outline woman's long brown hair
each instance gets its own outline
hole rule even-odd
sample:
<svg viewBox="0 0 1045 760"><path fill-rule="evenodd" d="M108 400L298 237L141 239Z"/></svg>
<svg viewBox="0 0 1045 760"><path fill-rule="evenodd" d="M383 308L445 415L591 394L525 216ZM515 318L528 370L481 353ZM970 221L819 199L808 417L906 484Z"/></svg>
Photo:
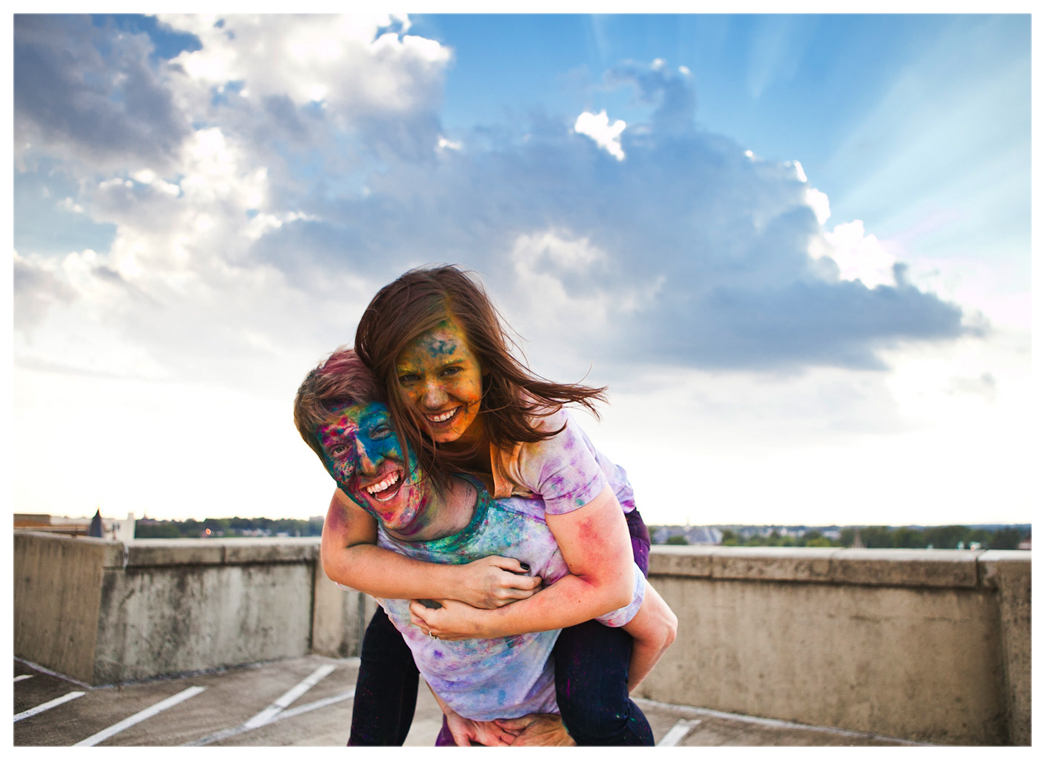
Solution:
<svg viewBox="0 0 1045 760"><path fill-rule="evenodd" d="M541 441L560 432L539 430L532 418L547 416L566 403L580 403L598 416L594 401L605 401L605 387L596 388L579 384L554 383L536 375L512 355L509 347L516 345L507 334L505 324L480 284L454 265L413 269L380 290L365 310L356 332L355 351L387 389L392 419L398 433L406 437L425 471L439 482L478 452L478 448L454 453L438 447L427 434L427 422L401 390L396 369L396 357L421 334L437 327L452 316L464 332L469 349L475 354L484 373L480 411L483 427L489 442L500 448L510 449L514 444Z"/></svg>

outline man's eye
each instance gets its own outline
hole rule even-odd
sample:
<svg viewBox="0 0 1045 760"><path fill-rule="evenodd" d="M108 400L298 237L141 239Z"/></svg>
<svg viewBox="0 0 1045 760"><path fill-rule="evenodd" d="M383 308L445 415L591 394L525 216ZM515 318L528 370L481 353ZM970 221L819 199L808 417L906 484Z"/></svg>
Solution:
<svg viewBox="0 0 1045 760"><path fill-rule="evenodd" d="M371 438L375 440L381 440L386 438L391 435L393 431L390 426L381 424L372 429L371 434Z"/></svg>
<svg viewBox="0 0 1045 760"><path fill-rule="evenodd" d="M339 458L344 455L348 451L347 446L343 445L338 445L331 448L330 451L331 456L335 458Z"/></svg>

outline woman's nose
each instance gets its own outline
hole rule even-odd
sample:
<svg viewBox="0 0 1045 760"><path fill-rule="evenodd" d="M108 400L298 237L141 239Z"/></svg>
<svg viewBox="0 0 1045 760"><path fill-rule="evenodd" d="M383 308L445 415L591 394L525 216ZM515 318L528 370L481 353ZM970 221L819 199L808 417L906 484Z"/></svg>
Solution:
<svg viewBox="0 0 1045 760"><path fill-rule="evenodd" d="M441 384L435 382L431 382L426 385L423 400L425 407L429 409L438 409L444 405L447 399L447 395L443 389Z"/></svg>

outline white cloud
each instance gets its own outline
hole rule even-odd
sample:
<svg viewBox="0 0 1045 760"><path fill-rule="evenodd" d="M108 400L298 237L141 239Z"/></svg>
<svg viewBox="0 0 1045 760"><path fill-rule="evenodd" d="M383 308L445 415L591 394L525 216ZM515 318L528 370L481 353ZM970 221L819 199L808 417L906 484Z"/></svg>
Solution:
<svg viewBox="0 0 1045 760"><path fill-rule="evenodd" d="M588 136L601 148L605 150L619 161L624 161L625 155L620 143L620 136L626 127L625 121L617 120L611 125L605 110L597 114L585 112L578 116L573 128L575 132Z"/></svg>
<svg viewBox="0 0 1045 760"><path fill-rule="evenodd" d="M824 225L831 215L830 206L828 196L815 188L807 188L805 192L805 202L814 210L819 224Z"/></svg>
<svg viewBox="0 0 1045 760"><path fill-rule="evenodd" d="M809 254L815 258L827 257L838 265L839 276L842 280L859 281L870 289L880 285L897 286L894 270L897 260L874 234L866 234L862 220L838 224L830 231L824 231L821 238L813 239ZM823 200L826 206L826 195ZM809 204L814 205L815 200Z"/></svg>
<svg viewBox="0 0 1045 760"><path fill-rule="evenodd" d="M351 14L336 16L313 14L297 16L275 15L233 16L161 15L159 19L178 29L195 33L203 44L202 50L182 52L172 63L183 67L190 77L208 86L220 87L232 81L245 82L250 98L287 95L297 106L322 99L339 117L351 120L359 114L372 111L400 113L430 106L433 86L437 88L452 51L435 41L404 34L409 25L387 14ZM400 31L379 32L396 24Z"/></svg>

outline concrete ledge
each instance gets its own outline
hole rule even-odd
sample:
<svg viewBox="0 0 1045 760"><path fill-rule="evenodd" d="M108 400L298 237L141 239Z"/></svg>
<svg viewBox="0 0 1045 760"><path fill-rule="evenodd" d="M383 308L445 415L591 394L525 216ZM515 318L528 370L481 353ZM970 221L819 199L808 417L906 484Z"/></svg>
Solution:
<svg viewBox="0 0 1045 760"><path fill-rule="evenodd" d="M980 583L989 588L1001 588L1006 583L1018 582L1025 577L1029 583L1031 572L1030 551L1022 551L988 550L980 555L979 560L981 571Z"/></svg>
<svg viewBox="0 0 1045 760"><path fill-rule="evenodd" d="M207 539L146 539L136 540L127 544L127 567L171 566L180 565L231 565L294 562L314 562L318 556L320 539L316 537L300 538L273 538L257 539L253 538Z"/></svg>
<svg viewBox="0 0 1045 760"><path fill-rule="evenodd" d="M688 547L670 547L658 545L651 548L650 573L657 575L728 580L834 583L853 585L954 588L977 588L980 584L978 561L982 554L998 554L991 552L948 550L859 549L698 546ZM1005 552L1012 555L1028 554L1024 552ZM1021 561L1016 556L1005 561ZM1023 560L1029 565L1029 556Z"/></svg>
<svg viewBox="0 0 1045 760"><path fill-rule="evenodd" d="M48 545L58 547L75 547L75 551L81 556L91 556L93 562L98 562L101 567L114 567L123 565L124 557L124 549L122 543L106 539L70 536L47 532L15 530L16 541L24 540L27 545L33 544L39 546ZM60 542L52 545L53 541Z"/></svg>
<svg viewBox="0 0 1045 760"><path fill-rule="evenodd" d="M224 563L225 550L224 546L215 541L203 539L144 539L133 541L127 545L127 567L165 566L180 565L219 565Z"/></svg>

